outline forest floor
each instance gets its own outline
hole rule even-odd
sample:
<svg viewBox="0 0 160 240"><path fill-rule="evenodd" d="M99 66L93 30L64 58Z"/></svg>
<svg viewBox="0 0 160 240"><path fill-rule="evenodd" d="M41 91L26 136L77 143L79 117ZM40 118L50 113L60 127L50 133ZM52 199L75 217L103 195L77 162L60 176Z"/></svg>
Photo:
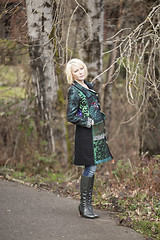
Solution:
<svg viewBox="0 0 160 240"><path fill-rule="evenodd" d="M147 240L160 239L160 208L159 193L160 183L159 174L160 168L159 157L157 157L149 163L143 166L134 168L121 161L117 165L115 169L109 172L108 170L104 171L100 166L96 172L93 199L93 206L98 209L102 209L109 212L115 218L119 225L131 228L143 234ZM38 164L37 168L28 169L21 165L14 169L1 167L0 170L0 178L29 185L41 189L45 189L53 192L65 197L69 197L75 199L80 199L79 188L80 179L83 168L72 167L72 168L68 170L58 167L51 169L43 164Z"/></svg>

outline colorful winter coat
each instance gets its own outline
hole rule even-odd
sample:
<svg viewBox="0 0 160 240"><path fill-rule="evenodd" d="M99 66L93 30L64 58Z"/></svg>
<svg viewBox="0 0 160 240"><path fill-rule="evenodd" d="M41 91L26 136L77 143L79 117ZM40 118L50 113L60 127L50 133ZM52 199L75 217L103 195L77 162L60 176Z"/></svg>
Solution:
<svg viewBox="0 0 160 240"><path fill-rule="evenodd" d="M75 81L73 85L69 88L68 92L68 96L67 117L68 121L76 125L75 141L75 145L74 164L77 165L92 165L105 162L110 160L113 158L111 154L106 140L105 129L104 125L105 115L101 112L100 105L97 93L93 89L94 84L89 83L85 81L85 82L89 89L85 88ZM92 120L94 121L94 125L92 127Z"/></svg>

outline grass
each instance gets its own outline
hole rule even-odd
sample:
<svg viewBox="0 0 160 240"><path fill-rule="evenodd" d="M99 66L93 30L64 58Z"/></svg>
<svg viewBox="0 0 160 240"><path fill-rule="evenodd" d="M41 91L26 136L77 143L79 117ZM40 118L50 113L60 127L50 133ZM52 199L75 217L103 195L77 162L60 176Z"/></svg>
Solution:
<svg viewBox="0 0 160 240"><path fill-rule="evenodd" d="M0 83L4 85L5 86L12 86L16 84L14 83L19 83L23 81L25 73L24 75L24 73L23 69L20 65L16 66L12 65L0 65Z"/></svg>
<svg viewBox="0 0 160 240"><path fill-rule="evenodd" d="M147 221L138 220L134 222L134 228L138 230L137 231L141 233L145 233L146 237L148 236L154 239L158 239L156 240L160 239L160 223Z"/></svg>
<svg viewBox="0 0 160 240"><path fill-rule="evenodd" d="M20 65L15 65L17 66L11 65L0 65L0 100L11 100L16 98L23 99L25 98L25 90L21 85L24 81L25 77L25 73L22 66Z"/></svg>
<svg viewBox="0 0 160 240"><path fill-rule="evenodd" d="M23 99L25 98L25 89L24 89L21 87L12 87L4 86L0 86L0 100L5 100L18 98Z"/></svg>
<svg viewBox="0 0 160 240"><path fill-rule="evenodd" d="M33 167L34 172L30 173L32 172L28 169L24 171L22 166L19 165L19 169L18 167L16 171L14 169L10 169L2 167L0 169L0 176L2 176L6 178L8 178L8 180L13 180L18 179L22 181L23 181L24 185L26 183L36 184L39 185L43 183L48 184L55 182L58 184L64 182L65 180L63 172L57 173L53 173L53 171L49 169L45 168L39 173L37 175L35 167Z"/></svg>

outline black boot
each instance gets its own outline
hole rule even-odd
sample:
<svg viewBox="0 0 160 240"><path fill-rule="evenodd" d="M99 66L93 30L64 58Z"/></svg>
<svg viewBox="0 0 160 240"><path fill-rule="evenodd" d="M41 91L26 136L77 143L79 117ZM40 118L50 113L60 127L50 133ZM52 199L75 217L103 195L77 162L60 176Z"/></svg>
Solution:
<svg viewBox="0 0 160 240"><path fill-rule="evenodd" d="M92 200L92 196L94 181L94 177L93 175L92 179L89 190L88 197L88 203L87 203L89 210L92 214L92 216L93 214L96 219L97 217L98 219L99 215L94 213L93 211Z"/></svg>
<svg viewBox="0 0 160 240"><path fill-rule="evenodd" d="M88 203L88 199L89 191L92 180L92 178L91 177L87 177L82 175L81 180L80 188L81 194L81 198L79 208L80 215L82 215L82 217L94 219L92 218L95 218L94 214L89 210Z"/></svg>

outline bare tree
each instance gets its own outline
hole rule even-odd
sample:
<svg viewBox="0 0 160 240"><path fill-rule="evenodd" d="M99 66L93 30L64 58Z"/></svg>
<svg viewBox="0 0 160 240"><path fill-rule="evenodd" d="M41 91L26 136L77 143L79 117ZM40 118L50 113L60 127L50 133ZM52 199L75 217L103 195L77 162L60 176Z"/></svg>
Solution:
<svg viewBox="0 0 160 240"><path fill-rule="evenodd" d="M115 81L120 72L121 66L123 66L126 72L126 95L129 103L134 107L136 111L135 115L131 117L123 123L127 123L136 120L138 116L140 123L140 153L143 153L147 151L153 154L158 154L160 151L160 138L159 140L160 132L159 122L160 114L159 107L160 101L159 88L160 90L159 78L160 74L158 65L160 57L160 39L159 35L160 13L160 5L156 5L151 11L143 22L137 26L134 30L130 30L130 31L125 37L124 35L118 40L120 40L117 46L113 49L105 53L113 52L117 49L119 51L119 55L111 65L101 73L101 75L109 71L113 67L115 67L115 70L111 77L113 81ZM116 32L115 37L110 38L115 41L117 36L124 29L121 29L117 34ZM95 78L93 81L97 79Z"/></svg>

